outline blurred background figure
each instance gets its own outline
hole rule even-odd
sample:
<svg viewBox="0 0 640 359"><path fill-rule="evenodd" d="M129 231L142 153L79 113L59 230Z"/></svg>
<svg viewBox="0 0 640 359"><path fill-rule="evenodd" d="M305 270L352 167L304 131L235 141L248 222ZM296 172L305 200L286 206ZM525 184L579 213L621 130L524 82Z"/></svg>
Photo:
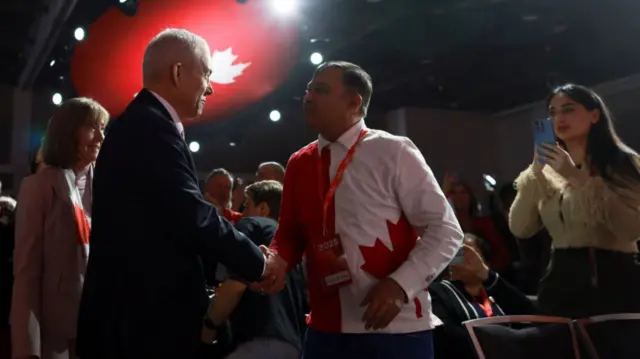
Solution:
<svg viewBox="0 0 640 359"><path fill-rule="evenodd" d="M443 190L454 210L462 228L467 233L472 233L485 239L490 247L492 254L489 264L491 268L506 277L510 279L514 277L513 268L514 259L509 248L508 238L501 234L496 225L494 218L480 215L480 205L470 185L459 178L454 174L449 172L445 174L443 185Z"/></svg>
<svg viewBox="0 0 640 359"><path fill-rule="evenodd" d="M230 172L229 172L223 168L219 168L211 171L207 177L204 186L204 196L206 200L216 207L219 213L227 220L234 223L241 219L242 217L241 213L233 210L232 207L232 196L234 185L234 179Z"/></svg>
<svg viewBox="0 0 640 359"><path fill-rule="evenodd" d="M257 170L256 177L260 180L274 180L282 183L284 179L285 169L282 165L276 162L264 162L259 165Z"/></svg>
<svg viewBox="0 0 640 359"><path fill-rule="evenodd" d="M434 347L437 358L475 359L476 355L468 338L468 333L462 322L474 319L508 315L532 315L536 313L533 303L516 287L504 279L487 265L492 255L489 244L483 239L472 234L466 233L464 241L464 263L458 264L451 264L444 272L442 280L432 284L429 289L433 305L433 312L444 324L436 329L434 335Z"/></svg>

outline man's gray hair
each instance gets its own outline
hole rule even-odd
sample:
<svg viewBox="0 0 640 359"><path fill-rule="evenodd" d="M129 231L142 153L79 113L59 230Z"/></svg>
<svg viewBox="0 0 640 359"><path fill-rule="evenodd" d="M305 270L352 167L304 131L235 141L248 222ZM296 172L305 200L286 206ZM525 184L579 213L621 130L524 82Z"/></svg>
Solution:
<svg viewBox="0 0 640 359"><path fill-rule="evenodd" d="M199 56L211 56L210 49L205 39L198 35L183 29L174 29L170 28L164 30L154 37L148 44L144 54L142 67L143 75L143 84L153 83L158 80L162 72L168 69L175 63L180 62L192 61Z"/></svg>
<svg viewBox="0 0 640 359"><path fill-rule="evenodd" d="M230 172L223 168L216 168L209 173L206 178L205 183L208 183L212 178L217 176L219 175L223 175L227 176L230 180L233 185L234 179Z"/></svg>
<svg viewBox="0 0 640 359"><path fill-rule="evenodd" d="M283 166L279 163L274 161L270 161L268 162L264 162L259 165L258 168L269 167L267 168L272 168L283 174L284 174L285 170L284 166Z"/></svg>

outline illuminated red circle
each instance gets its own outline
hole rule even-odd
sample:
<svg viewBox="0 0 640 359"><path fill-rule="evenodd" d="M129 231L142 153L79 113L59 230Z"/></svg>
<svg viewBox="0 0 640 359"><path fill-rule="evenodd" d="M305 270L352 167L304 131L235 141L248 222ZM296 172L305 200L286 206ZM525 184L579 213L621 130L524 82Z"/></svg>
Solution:
<svg viewBox="0 0 640 359"><path fill-rule="evenodd" d="M228 68L222 60L214 70L224 68L218 72L219 82L233 82L224 84L216 83L216 73L213 82L214 93L207 101L202 120L209 121L223 118L261 99L279 86L297 61L299 48L297 24L291 18L281 17L271 12L265 1L251 1L245 4L229 0L141 0L136 17L128 17L116 8L112 8L89 27L86 39L77 45L71 64L72 81L79 95L93 98L101 103L115 116L120 114L142 86L141 64L146 45L157 33L167 28L183 28L203 36L208 42L213 52L218 51L217 59L229 59L231 54L237 56L233 65L242 67ZM232 73L234 69L243 71L235 77L219 75Z"/></svg>

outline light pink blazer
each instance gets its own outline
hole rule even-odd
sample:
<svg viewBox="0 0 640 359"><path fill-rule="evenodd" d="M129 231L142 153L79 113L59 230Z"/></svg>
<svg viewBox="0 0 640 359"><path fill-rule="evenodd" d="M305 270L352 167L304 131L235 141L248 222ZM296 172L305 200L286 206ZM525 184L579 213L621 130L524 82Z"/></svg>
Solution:
<svg viewBox="0 0 640 359"><path fill-rule="evenodd" d="M65 359L74 358L77 316L88 255L88 247L82 246L79 240L79 232L74 211L75 176L72 171L47 166L39 172L24 179L21 186L17 206L16 229L14 260L15 281L13 290L11 315L12 358L34 355L44 359ZM92 169L87 176L87 189L91 186Z"/></svg>

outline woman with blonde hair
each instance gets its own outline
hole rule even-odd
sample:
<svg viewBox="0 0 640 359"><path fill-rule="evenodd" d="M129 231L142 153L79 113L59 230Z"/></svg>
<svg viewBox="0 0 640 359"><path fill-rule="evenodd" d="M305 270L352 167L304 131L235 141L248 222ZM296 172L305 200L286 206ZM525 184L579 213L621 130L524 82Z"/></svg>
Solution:
<svg viewBox="0 0 640 359"><path fill-rule="evenodd" d="M89 237L92 199L91 190L93 166L104 138L104 129L109 118L108 112L97 102L86 98L74 98L63 103L56 111L48 124L42 147L42 158L46 166L23 180L18 199L14 261L15 280L12 299L11 324L13 358L23 358L60 359L75 358L76 321L89 251Z"/></svg>

